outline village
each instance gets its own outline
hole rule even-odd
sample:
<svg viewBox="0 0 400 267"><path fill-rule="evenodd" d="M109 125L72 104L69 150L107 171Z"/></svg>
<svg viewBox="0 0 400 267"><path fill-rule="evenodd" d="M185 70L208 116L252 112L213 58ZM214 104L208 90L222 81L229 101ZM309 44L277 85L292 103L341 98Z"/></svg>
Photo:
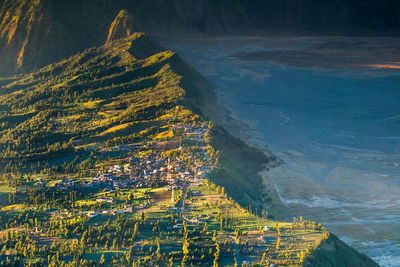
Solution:
<svg viewBox="0 0 400 267"><path fill-rule="evenodd" d="M119 192L123 190L140 189L161 188L166 191L169 191L171 196L171 205L165 208L168 210L180 210L184 205L184 199L188 188L194 188L204 183L207 178L207 174L211 169L210 158L206 151L204 136L208 128L209 124L205 124L197 127L185 124L173 125L173 131L182 133L186 143L183 145L175 140L168 140L157 142L147 142L123 145L118 145L109 149L112 151L129 151L134 155L130 157L121 159L119 164L110 165L105 172L98 172L97 176L93 177L89 180L78 180L64 179L54 184L51 188L55 190L69 191L86 189L88 192L99 191L104 192L103 196L94 197L93 200L99 203L111 203L118 204L115 198L115 192ZM151 199L147 197L145 201L136 205L125 205L121 207L102 210L81 211L89 218L93 218L101 214L115 215L123 213L133 213L148 208L152 205ZM43 190L47 187L45 181L40 180L35 184ZM177 192L184 192L182 199L178 199ZM190 193L195 195L200 193L191 190ZM147 190L141 194L146 195L149 191Z"/></svg>
<svg viewBox="0 0 400 267"><path fill-rule="evenodd" d="M210 124L202 124L195 126L181 123L171 127L175 137L113 146L108 148L102 148L100 153L114 153L121 156L100 162L90 169L89 176L64 177L58 180L37 180L34 185L40 192L46 192L50 204L42 211L51 219L48 225L35 224L29 233L32 238L38 240L51 240L52 236L66 238L64 232L56 234L60 223L65 226L73 221L87 224L88 230L95 228L108 232L106 237L95 237L104 247L97 248L87 256L99 259L100 255L109 249L108 242L121 242L112 237L118 235L123 236L130 245L130 251L135 251L138 259L142 258L144 248L151 254L155 243L155 235L162 239L163 249L169 256L169 261L182 261L186 258L180 252L185 245L188 232L193 231L193 240L197 239L199 235L203 237L198 245L192 245L192 263L201 260L199 248L208 247L207 260L211 261L216 256L229 265L244 264L260 261L297 263L304 245L310 246L321 237L320 226L301 220L278 224L268 218L266 213L261 217L236 203L225 191L210 180L215 163L205 140ZM135 233L138 222L141 226L140 238L135 234L130 238L131 232ZM215 255L215 246L221 246L221 256ZM119 255L118 247L113 245L112 255ZM65 201L51 202L54 196ZM125 227L127 232L118 232L119 227ZM78 228L71 229L72 233ZM266 257L267 252L272 254ZM128 224L133 221L135 225Z"/></svg>

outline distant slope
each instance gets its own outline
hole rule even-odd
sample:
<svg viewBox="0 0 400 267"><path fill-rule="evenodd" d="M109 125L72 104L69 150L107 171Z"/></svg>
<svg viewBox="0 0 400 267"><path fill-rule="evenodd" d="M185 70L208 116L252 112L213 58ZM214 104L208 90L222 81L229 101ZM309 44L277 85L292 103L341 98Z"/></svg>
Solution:
<svg viewBox="0 0 400 267"><path fill-rule="evenodd" d="M82 26L78 26L76 17L80 14L72 14L67 11L67 6L59 5L59 1L27 0L19 0L15 1L4 1L0 10L0 73L8 74L17 71L27 71L39 66L43 66L52 63L76 52L92 46L97 43L86 30L96 26L88 21ZM78 41L87 38L84 42Z"/></svg>
<svg viewBox="0 0 400 267"><path fill-rule="evenodd" d="M326 34L343 35L398 35L400 31L400 2L388 0L370 0L360 1L346 0L302 1L280 0L206 0L202 1L186 0L164 1L149 0L145 1L133 0L75 0L65 1L43 0L2 0L0 4L0 75L9 74L18 71L29 71L68 57L86 48L103 44L109 38L115 38L109 34L111 30L116 36L135 31L145 31L152 35L164 36L179 35L237 35L273 33L278 34ZM118 26L124 25L125 29L115 28L115 18L123 8L126 12L125 16L117 17Z"/></svg>

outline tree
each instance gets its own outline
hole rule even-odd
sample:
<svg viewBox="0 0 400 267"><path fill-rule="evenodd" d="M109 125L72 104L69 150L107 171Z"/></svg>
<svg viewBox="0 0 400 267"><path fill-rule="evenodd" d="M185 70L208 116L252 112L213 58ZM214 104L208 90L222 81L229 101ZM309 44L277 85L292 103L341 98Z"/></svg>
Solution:
<svg viewBox="0 0 400 267"><path fill-rule="evenodd" d="M267 252L265 251L262 256L262 262L265 262L267 258Z"/></svg>
<svg viewBox="0 0 400 267"><path fill-rule="evenodd" d="M300 256L300 263L303 263L305 258L305 256L306 256L304 251L301 251Z"/></svg>
<svg viewBox="0 0 400 267"><path fill-rule="evenodd" d="M99 264L103 265L105 263L105 259L104 254L102 254L100 259Z"/></svg>
<svg viewBox="0 0 400 267"><path fill-rule="evenodd" d="M157 238L156 241L156 248L157 246L156 251L156 255L158 258L161 257L161 251L159 238Z"/></svg>
<svg viewBox="0 0 400 267"><path fill-rule="evenodd" d="M276 250L279 250L280 248L280 238L278 238L276 246Z"/></svg>
<svg viewBox="0 0 400 267"><path fill-rule="evenodd" d="M214 255L213 267L217 267L220 265L218 265L220 254L220 247L218 242L217 241L215 245L216 247L216 251Z"/></svg>
<svg viewBox="0 0 400 267"><path fill-rule="evenodd" d="M134 227L134 231L132 237L134 239L137 237L139 228L139 222L136 222Z"/></svg>
<svg viewBox="0 0 400 267"><path fill-rule="evenodd" d="M202 230L205 234L207 232L208 226L207 222L205 222Z"/></svg>
<svg viewBox="0 0 400 267"><path fill-rule="evenodd" d="M189 253L189 243L187 239L188 238L185 238L182 248L183 253L186 257Z"/></svg>
<svg viewBox="0 0 400 267"><path fill-rule="evenodd" d="M128 252L127 252L125 256L128 263L131 261L133 251L133 247L132 246Z"/></svg>

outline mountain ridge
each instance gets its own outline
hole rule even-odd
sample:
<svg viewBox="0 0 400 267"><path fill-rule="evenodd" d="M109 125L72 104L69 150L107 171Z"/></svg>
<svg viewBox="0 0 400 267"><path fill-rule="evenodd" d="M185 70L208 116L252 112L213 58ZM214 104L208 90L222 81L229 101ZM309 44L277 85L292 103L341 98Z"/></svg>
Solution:
<svg viewBox="0 0 400 267"><path fill-rule="evenodd" d="M102 45L110 36L109 32L122 9L126 10L131 18L127 24L135 25L130 30L143 31L153 36L181 36L273 34L355 35L398 35L400 31L400 3L388 0L376 1L370 0L359 2L349 0L331 1L292 1L264 0L245 1L209 0L198 3L191 0L159 1L98 0L68 1L34 0L4 0L0 8L0 74L7 75L35 69L70 56L89 47Z"/></svg>

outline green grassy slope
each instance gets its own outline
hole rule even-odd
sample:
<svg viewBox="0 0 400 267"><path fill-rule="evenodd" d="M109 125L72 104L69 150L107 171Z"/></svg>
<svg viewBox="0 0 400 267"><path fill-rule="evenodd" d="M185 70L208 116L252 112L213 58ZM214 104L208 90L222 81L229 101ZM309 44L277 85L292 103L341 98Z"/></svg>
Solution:
<svg viewBox="0 0 400 267"><path fill-rule="evenodd" d="M93 141L100 133L117 124L146 120L156 117L158 113L172 107L184 99L185 91L179 86L180 76L171 69L177 55L169 51L162 51L144 35L136 34L127 39L115 41L99 48L91 48L71 58L49 66L28 75L23 75L11 80L3 78L2 83L0 100L1 110L0 121L2 122L0 143L3 161L17 158L23 160L33 158L57 156L61 153L71 152L73 140L84 139L86 143ZM145 51L142 47L147 47Z"/></svg>

